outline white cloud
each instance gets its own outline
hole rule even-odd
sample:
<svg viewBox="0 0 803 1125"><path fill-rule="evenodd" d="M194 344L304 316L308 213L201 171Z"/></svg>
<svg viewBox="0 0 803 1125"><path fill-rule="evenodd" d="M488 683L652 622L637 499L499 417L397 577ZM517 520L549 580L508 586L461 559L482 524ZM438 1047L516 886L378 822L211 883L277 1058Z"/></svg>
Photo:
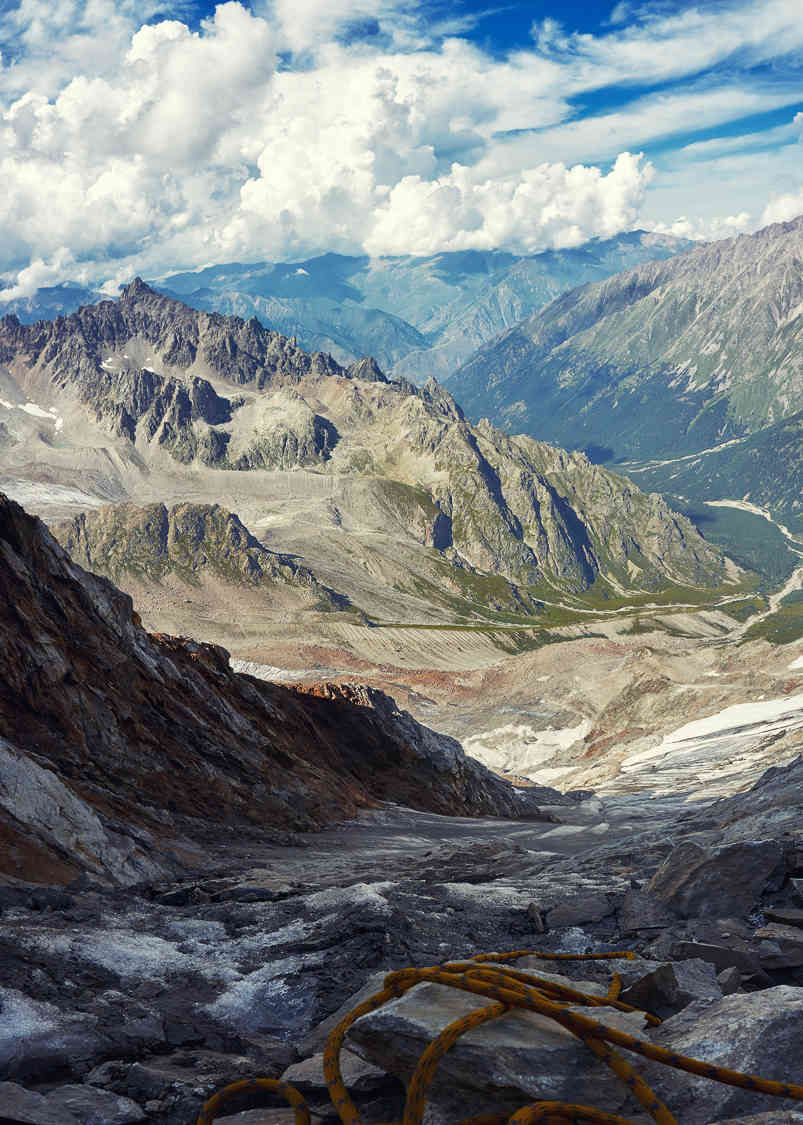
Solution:
<svg viewBox="0 0 803 1125"><path fill-rule="evenodd" d="M803 185L799 192L783 194L770 200L761 216L760 225L764 226L769 224L789 221L798 217L803 214Z"/></svg>
<svg viewBox="0 0 803 1125"><path fill-rule="evenodd" d="M613 30L601 36L565 31L554 19L548 18L533 25L532 33L538 49L564 65L567 79L575 90L587 90L614 83L656 83L698 73L738 55L747 63L756 64L798 51L803 45L803 29L799 0L765 0L759 5L742 0L693 6L668 14L648 5L639 12L630 5L617 5L612 15Z"/></svg>
<svg viewBox="0 0 803 1125"><path fill-rule="evenodd" d="M538 26L538 47L499 58L458 36L467 20L429 22L425 0L257 0L253 10L229 0L193 31L174 3L171 19L158 18L157 0L23 0L0 16L3 65L0 69L0 218L5 234L0 268L21 291L63 269L77 280L125 278L236 258L305 256L326 249L381 254L496 247L531 251L612 234L638 224L644 201L661 197L661 181L638 153L648 141L694 127L711 126L787 104L800 94L780 81L727 80L632 99L620 108L577 120L569 98L579 90L692 68L723 53L765 57L773 33L788 51L797 41L787 0L768 0L758 24L745 5L719 5L721 37L707 35L713 17L708 9L690 9L675 17L620 6L619 23L598 37L570 35L554 22ZM733 202L731 219L699 215L682 199L649 211L670 226L682 211L693 230L741 222L744 211L759 211L770 194L764 188L759 205ZM729 151L725 142L718 152L688 147L684 162L700 176L722 176L719 159ZM778 199L796 194L797 179L777 181ZM800 116L774 139L785 144L803 124Z"/></svg>

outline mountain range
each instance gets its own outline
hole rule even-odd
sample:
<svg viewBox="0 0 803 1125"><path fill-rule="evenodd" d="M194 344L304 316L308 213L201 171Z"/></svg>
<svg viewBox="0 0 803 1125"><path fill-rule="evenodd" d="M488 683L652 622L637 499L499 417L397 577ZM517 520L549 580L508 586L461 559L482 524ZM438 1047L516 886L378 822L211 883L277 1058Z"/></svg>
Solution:
<svg viewBox="0 0 803 1125"><path fill-rule="evenodd" d="M450 373L479 346L564 291L585 282L598 280L642 262L668 257L689 245L685 240L635 230L609 239L596 239L580 247L522 256L500 251L449 252L427 257L352 257L331 253L296 262L229 263L194 271L169 274L150 284L161 292L181 298L194 307L249 318L255 315L265 326L295 337L305 350L330 352L345 367L363 356L373 356L385 371L421 384L431 375L441 378ZM42 288L28 298L19 298L0 306L0 311L17 315L25 323L75 311L82 305L103 299L101 293L71 284Z"/></svg>
<svg viewBox="0 0 803 1125"><path fill-rule="evenodd" d="M801 513L800 411L803 406L803 217L744 236L695 247L666 261L646 263L602 282L569 291L480 349L446 383L472 417L487 416L503 428L587 450L595 460L636 462L624 471L652 462L638 478L663 491L680 492L688 478L692 495L755 500L789 516Z"/></svg>
<svg viewBox="0 0 803 1125"><path fill-rule="evenodd" d="M4 486L33 501L50 518L76 515L111 499L141 506L118 515L89 515L65 534L82 559L119 578L122 561L142 579L147 570L210 577L231 554L230 532L236 531L239 577L251 575L260 543L248 544L248 531L261 535L261 572L295 591L307 606L314 579L318 609L348 605L374 619L427 620L426 613L469 615L498 611L531 614L553 599L590 591L602 598L687 585L712 588L739 575L687 520L673 513L657 495L648 495L583 456L466 420L458 404L432 379L423 387L387 378L371 359L344 368L325 353L306 354L296 343L251 321L193 309L135 280L116 302L103 301L63 318L24 326L13 316L0 320L0 467ZM179 546L188 526L210 564L199 566L199 547ZM176 535L177 504L195 505L179 512L183 536ZM153 540L142 554L143 528Z"/></svg>

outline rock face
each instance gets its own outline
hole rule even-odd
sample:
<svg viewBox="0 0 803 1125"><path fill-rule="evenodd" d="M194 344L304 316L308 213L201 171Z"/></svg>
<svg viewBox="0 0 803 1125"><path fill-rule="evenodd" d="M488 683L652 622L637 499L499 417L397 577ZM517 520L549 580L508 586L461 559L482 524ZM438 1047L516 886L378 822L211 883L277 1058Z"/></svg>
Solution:
<svg viewBox="0 0 803 1125"><path fill-rule="evenodd" d="M266 550L235 515L218 506L185 503L168 508L162 503L143 507L127 504L109 505L51 526L51 531L77 564L118 582L125 574L141 576L157 582L171 571L187 581L196 583L206 571L236 585L268 586L274 583L293 586L308 591L324 608L346 608L347 600L319 582L310 570L288 556Z"/></svg>
<svg viewBox="0 0 803 1125"><path fill-rule="evenodd" d="M800 269L803 217L750 235L694 248L666 262L649 263L600 283L572 290L480 350L448 383L472 417L487 415L507 429L520 430L573 447L595 447L600 455L641 460L696 452L758 430L800 410L803 405L803 355L799 309L803 293Z"/></svg>
<svg viewBox="0 0 803 1125"><path fill-rule="evenodd" d="M524 807L513 788L464 755L458 743L426 730L377 692L321 688L315 695L232 674L225 650L187 640L147 634L139 624L129 599L108 582L77 567L40 523L4 497L0 509L0 644L4 672L0 684L0 869L7 876L45 882L68 882L84 870L114 881L133 882L183 864L202 862L202 853L183 837L211 824L261 825L285 829L314 828L400 790L408 803L448 812L514 814Z"/></svg>
<svg viewBox="0 0 803 1125"><path fill-rule="evenodd" d="M722 556L703 539L688 520L673 513L657 495L647 495L578 454L569 454L526 438L511 438L486 423L472 427L454 400L433 380L420 389L403 380L391 384L369 360L345 370L323 353L308 355L293 342L251 321L200 312L158 294L138 280L127 287L118 302L101 302L58 320L25 327L9 316L0 321L0 359L21 395L58 400L61 409L101 428L120 459L176 474L191 464L194 475L205 466L233 471L315 469L316 478L349 479L370 501L355 507L352 519L378 528L397 527L400 534L439 551L453 592L498 607L533 610L540 587L579 592L599 581L605 590L652 590L674 584L717 585L726 576ZM48 461L58 438L60 472L66 459L82 463L84 450L69 451L69 432L55 429L57 415L39 408L43 460ZM8 421L30 427L31 416L12 403ZM21 464L14 445L4 456L9 467Z"/></svg>

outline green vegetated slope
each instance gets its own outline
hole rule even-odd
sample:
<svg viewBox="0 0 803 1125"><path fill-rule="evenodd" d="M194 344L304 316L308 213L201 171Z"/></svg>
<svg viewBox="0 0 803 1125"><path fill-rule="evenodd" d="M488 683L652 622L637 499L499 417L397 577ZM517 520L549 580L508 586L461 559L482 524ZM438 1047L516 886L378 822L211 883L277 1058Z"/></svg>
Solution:
<svg viewBox="0 0 803 1125"><path fill-rule="evenodd" d="M781 522L798 523L803 534L803 412L799 412L724 446L681 459L624 464L619 467L643 489L684 496L692 501L729 499L744 500L768 510Z"/></svg>
<svg viewBox="0 0 803 1125"><path fill-rule="evenodd" d="M794 546L776 525L758 514L730 507L713 506L701 501L696 502L670 494L665 498L675 509L684 514L711 543L715 544L741 566L761 576L763 588L769 589L782 584L802 561ZM801 529L800 548L803 551L803 529Z"/></svg>
<svg viewBox="0 0 803 1125"><path fill-rule="evenodd" d="M563 295L480 350L451 379L448 385L474 419L484 415L511 432L524 431L570 448L584 448L600 460L643 460L694 453L761 429L799 411L803 403L803 218L766 228L757 234L695 247L665 262L654 262Z"/></svg>

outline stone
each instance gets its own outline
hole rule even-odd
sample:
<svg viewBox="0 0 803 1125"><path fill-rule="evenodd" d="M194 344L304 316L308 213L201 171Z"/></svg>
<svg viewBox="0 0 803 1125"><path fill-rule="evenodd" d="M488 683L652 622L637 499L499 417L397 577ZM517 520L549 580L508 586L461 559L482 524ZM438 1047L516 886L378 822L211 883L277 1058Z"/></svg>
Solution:
<svg viewBox="0 0 803 1125"><path fill-rule="evenodd" d="M803 928L803 909L791 907L766 907L763 912L766 918L770 921L777 922L789 926Z"/></svg>
<svg viewBox="0 0 803 1125"><path fill-rule="evenodd" d="M637 932L641 930L663 929L675 922L675 917L659 897L647 891L639 889L630 889L625 893L618 912L619 929L624 934Z"/></svg>
<svg viewBox="0 0 803 1125"><path fill-rule="evenodd" d="M71 1076L80 1077L108 1041L99 1029L97 1017L81 1013L64 1013L53 1004L35 1000L18 990L0 987L0 1079L7 1078L24 1082L30 1079L39 1082Z"/></svg>
<svg viewBox="0 0 803 1125"><path fill-rule="evenodd" d="M56 1089L47 1095L48 1104L59 1110L66 1110L78 1119L84 1125L133 1125L146 1120L145 1114L141 1107L131 1100L88 1085L67 1085Z"/></svg>
<svg viewBox="0 0 803 1125"><path fill-rule="evenodd" d="M674 963L665 963L651 969L623 990L619 999L650 1012L664 1019L678 1012L695 1000L714 1000L722 997L722 991L717 981L713 965L698 958Z"/></svg>
<svg viewBox="0 0 803 1125"><path fill-rule="evenodd" d="M803 1125L803 1110L785 1109L777 1109L764 1113L736 1118L730 1118L726 1121L720 1122L717 1125Z"/></svg>
<svg viewBox="0 0 803 1125"><path fill-rule="evenodd" d="M729 995L738 991L741 985L742 976L738 968L732 966L723 970L717 974L717 980L724 995Z"/></svg>
<svg viewBox="0 0 803 1125"><path fill-rule="evenodd" d="M653 1042L673 1052L764 1078L794 1082L798 1080L796 1063L803 1055L803 990L790 986L779 986L756 992L734 994L713 1002L697 1001L653 1030ZM706 1125L739 1116L779 1110L779 1099L730 1086L651 1062L639 1070L683 1125Z"/></svg>
<svg viewBox="0 0 803 1125"><path fill-rule="evenodd" d="M763 969L772 969L796 968L803 965L803 930L795 927L772 923L756 930L754 937L759 941L759 957Z"/></svg>
<svg viewBox="0 0 803 1125"><path fill-rule="evenodd" d="M600 921L607 916L613 913L613 908L607 894L591 892L578 894L567 901L560 903L547 911L547 920L550 929L576 926Z"/></svg>
<svg viewBox="0 0 803 1125"><path fill-rule="evenodd" d="M789 885L792 891L794 897L797 902L803 905L803 878L799 878L791 877L789 880Z"/></svg>
<svg viewBox="0 0 803 1125"><path fill-rule="evenodd" d="M360 1004L382 990L385 977L390 970L382 969L371 974L362 988L350 997L324 1020L315 1027L299 1041L298 1046L299 1050L302 1055L314 1054L322 1050L331 1033L344 1017Z"/></svg>
<svg viewBox="0 0 803 1125"><path fill-rule="evenodd" d="M531 902L528 906L525 913L527 917L533 924L533 928L536 933L544 933L546 929L543 910L535 902Z"/></svg>
<svg viewBox="0 0 803 1125"><path fill-rule="evenodd" d="M344 1083L351 1094L371 1093L380 1088L388 1081L387 1073L347 1049L342 1049L340 1055L340 1065ZM323 1070L323 1054L319 1053L289 1067L281 1076L282 1080L291 1084L310 1097L328 1096L328 1089Z"/></svg>
<svg viewBox="0 0 803 1125"><path fill-rule="evenodd" d="M245 1110L235 1114L216 1118L217 1125L295 1125L295 1112L292 1108L282 1109L259 1108L255 1109ZM311 1114L313 1122L319 1120Z"/></svg>
<svg viewBox="0 0 803 1125"><path fill-rule="evenodd" d="M676 941L670 945L670 956L677 961L693 958L698 958L712 964L719 970L735 966L746 975L762 975L762 969L756 953L731 947L688 941Z"/></svg>
<svg viewBox="0 0 803 1125"><path fill-rule="evenodd" d="M6 1122L10 1125L81 1125L79 1118L67 1110L50 1104L48 1099L37 1093L27 1090L14 1082L0 1082L0 1121Z"/></svg>
<svg viewBox="0 0 803 1125"><path fill-rule="evenodd" d="M441 1060L428 1100L435 1112L459 1117L474 1113L511 1110L536 1099L586 1102L615 1113L626 1103L626 1090L604 1065L594 1065L581 1041L553 1021L534 1012L513 1011L463 1035ZM415 986L406 995L359 1019L346 1037L349 1048L406 1083L427 1046L445 1027L457 1019L488 1004L482 998L447 987L428 983ZM641 1013L624 1013L612 1008L593 1008L593 1018L641 1038L646 1022ZM571 1006L571 1010L589 1015L588 1007ZM564 977L561 981L572 988L578 984Z"/></svg>
<svg viewBox="0 0 803 1125"><path fill-rule="evenodd" d="M670 907L685 917L708 916L747 915L755 906L774 873L782 865L784 857L782 846L777 840L765 840L752 843L735 843L713 848L706 848L692 841L686 841L676 846L652 878L647 889Z"/></svg>

